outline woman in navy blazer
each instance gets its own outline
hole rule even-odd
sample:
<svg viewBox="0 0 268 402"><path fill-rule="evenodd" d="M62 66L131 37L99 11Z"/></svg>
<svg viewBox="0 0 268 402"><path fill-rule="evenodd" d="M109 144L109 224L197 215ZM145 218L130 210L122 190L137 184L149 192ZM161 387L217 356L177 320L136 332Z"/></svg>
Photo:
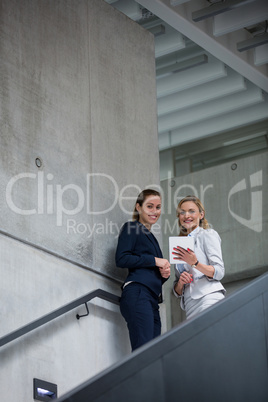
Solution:
<svg viewBox="0 0 268 402"><path fill-rule="evenodd" d="M135 206L132 222L126 222L123 226L119 236L116 254L116 265L121 268L128 268L128 275L124 283L122 293L120 304L120 310L127 323L131 343L132 351L161 334L161 323L158 304L161 300L162 292L162 284L170 277L170 264L168 260L164 259L157 240L150 230L153 224L157 222L161 213L161 197L159 192L150 189L146 189L139 194Z"/></svg>

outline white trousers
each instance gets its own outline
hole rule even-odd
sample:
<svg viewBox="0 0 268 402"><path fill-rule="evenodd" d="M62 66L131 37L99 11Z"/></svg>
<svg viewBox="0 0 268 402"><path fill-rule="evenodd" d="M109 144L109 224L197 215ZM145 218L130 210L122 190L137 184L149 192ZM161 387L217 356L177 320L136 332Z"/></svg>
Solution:
<svg viewBox="0 0 268 402"><path fill-rule="evenodd" d="M186 314L186 319L191 318L195 316L201 312L205 310L219 301L225 298L224 293L223 295L222 291L217 291L204 296L202 298L198 299L192 299L189 293L187 291L185 296L184 297L184 303Z"/></svg>

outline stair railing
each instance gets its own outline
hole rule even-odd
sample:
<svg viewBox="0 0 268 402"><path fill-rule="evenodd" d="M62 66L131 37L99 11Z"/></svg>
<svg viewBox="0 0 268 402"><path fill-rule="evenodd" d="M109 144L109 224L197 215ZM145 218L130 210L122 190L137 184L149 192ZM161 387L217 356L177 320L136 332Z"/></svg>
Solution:
<svg viewBox="0 0 268 402"><path fill-rule="evenodd" d="M0 338L0 347L22 336L43 325L79 306L85 303L87 314L81 315L77 314L75 318L79 319L89 314L87 303L94 298L98 297L99 298L111 302L111 303L119 305L120 301L120 297L108 292L101 289L97 289L67 304L63 306L24 326Z"/></svg>

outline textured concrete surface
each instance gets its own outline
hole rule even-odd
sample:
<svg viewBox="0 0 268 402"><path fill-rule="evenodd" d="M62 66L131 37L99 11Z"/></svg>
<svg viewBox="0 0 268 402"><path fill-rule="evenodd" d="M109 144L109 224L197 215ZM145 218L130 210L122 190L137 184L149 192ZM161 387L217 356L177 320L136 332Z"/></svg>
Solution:
<svg viewBox="0 0 268 402"><path fill-rule="evenodd" d="M62 395L118 361L131 352L127 328L118 306L101 299L95 299L88 302L89 316L76 320L76 314L86 314L85 304L81 306L0 348L0 384L2 399L12 402L22 402L32 400L33 377L57 384L58 388L58 395ZM1 305L0 316L1 323L0 338L92 291L99 288L120 296L121 292L117 283L54 256L6 236L0 235L0 301ZM162 305L163 333L165 330L165 306Z"/></svg>
<svg viewBox="0 0 268 402"><path fill-rule="evenodd" d="M133 201L124 197L136 197L140 189L149 184L159 184L159 166L157 132L154 54L154 41L153 36L103 1L43 1L29 0L25 2L1 0L1 28L1 149L1 191L0 202L2 213L1 230L40 246L85 266L115 277L122 278L122 273L114 267L114 249L119 229L122 223L131 216ZM42 167L36 167L36 157L41 159Z"/></svg>
<svg viewBox="0 0 268 402"><path fill-rule="evenodd" d="M115 267L114 256L120 225L131 217L136 195L146 186L159 184L159 162L157 128L154 41L153 36L102 0L25 0L0 0L0 45L1 51L0 74L0 205L1 211L0 234L0 260L1 336L97 288L102 288L120 296L120 285L126 273ZM59 396L130 352L127 329L117 307L99 300L89 303L90 316L77 322L75 311L0 349L1 366L0 377L1 397L10 402L32 401L32 381L34 377L58 384ZM80 314L86 309L83 305L79 310Z"/></svg>
<svg viewBox="0 0 268 402"><path fill-rule="evenodd" d="M59 395L65 390L69 390L115 362L122 357L130 352L127 329L117 306L98 298L88 302L89 316L76 320L76 313L85 314L87 308L83 305L0 348L0 385L3 400L15 402L32 400L32 386L33 378L39 378L57 384ZM97 288L101 288L119 296L121 291L117 285L95 274L43 252L7 237L1 236L0 266L1 284L1 337L84 295Z"/></svg>

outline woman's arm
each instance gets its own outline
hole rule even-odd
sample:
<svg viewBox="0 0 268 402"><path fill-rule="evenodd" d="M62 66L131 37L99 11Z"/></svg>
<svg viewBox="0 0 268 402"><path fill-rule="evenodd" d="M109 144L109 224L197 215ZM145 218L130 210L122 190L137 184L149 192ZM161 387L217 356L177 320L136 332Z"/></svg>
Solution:
<svg viewBox="0 0 268 402"><path fill-rule="evenodd" d="M203 241L204 249L209 265L200 262L194 267L210 279L221 280L224 275L224 267L221 250L220 238L217 232L213 230L209 229L204 231L204 237ZM194 265L198 261L196 255L192 250L188 249L186 250L178 246L173 252L177 257L174 259L183 260L190 265Z"/></svg>
<svg viewBox="0 0 268 402"><path fill-rule="evenodd" d="M181 273L178 281L176 283L175 281L174 288L175 292L180 296L181 296L183 292L184 286L185 285L192 282L192 274L190 274L186 271L185 271Z"/></svg>
<svg viewBox="0 0 268 402"><path fill-rule="evenodd" d="M195 254L192 250L188 249L186 250L181 247L177 246L174 250L173 254L177 256L173 259L183 260L188 264L192 266L193 265L198 261L198 263L195 267L198 270L208 277L213 278L215 270L213 266L211 265L207 265L202 263L197 260L197 258Z"/></svg>
<svg viewBox="0 0 268 402"><path fill-rule="evenodd" d="M161 258L156 257L152 254L142 252L137 245L137 236L141 235L137 230L137 226L126 223L123 227L118 239L118 243L115 258L117 267L126 268L135 268L154 267L158 267L161 276L166 279L170 276L170 264L168 260Z"/></svg>
<svg viewBox="0 0 268 402"><path fill-rule="evenodd" d="M127 222L123 227L119 236L118 241L115 258L117 266L123 268L128 268L151 267L155 267L155 256L148 254L143 254L138 252L136 245L137 236L140 236L137 233L137 227Z"/></svg>
<svg viewBox="0 0 268 402"><path fill-rule="evenodd" d="M210 264L214 267L214 272L213 279L216 280L220 281L224 276L225 272L224 262L223 262L221 246L221 239L219 235L215 230L209 229L204 231L204 250Z"/></svg>

